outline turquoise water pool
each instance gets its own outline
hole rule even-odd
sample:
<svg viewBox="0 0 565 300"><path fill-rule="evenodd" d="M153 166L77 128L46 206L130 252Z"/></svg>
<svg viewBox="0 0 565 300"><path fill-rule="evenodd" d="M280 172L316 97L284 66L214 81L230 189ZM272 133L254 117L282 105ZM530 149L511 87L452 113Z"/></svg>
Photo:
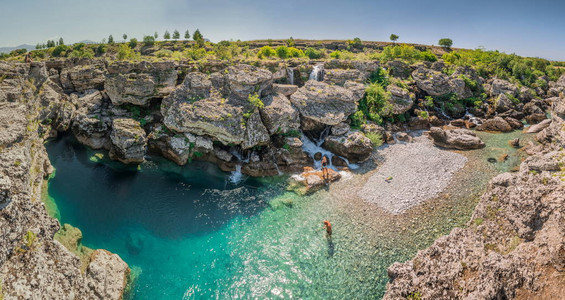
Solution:
<svg viewBox="0 0 565 300"><path fill-rule="evenodd" d="M409 260L417 251L430 245L434 239L466 223L489 178L503 170L485 161L489 151L474 152L468 157L477 157L450 191L400 216L391 216L376 207L354 197L354 189L367 179L361 175L334 184L330 191L321 191L311 196L301 197L286 191L286 177L258 179L248 178L239 185L230 184L229 174L208 163L193 163L182 168L162 159L154 159L136 168L99 158L71 138L64 137L46 145L52 163L58 172L49 182L49 196L56 202L58 219L81 229L84 237L83 244L91 248L103 248L118 254L128 263L136 277L128 299L284 299L292 298L321 299L378 299L382 297L388 280L386 269L392 262ZM333 223L333 238L330 243L325 237L321 222L327 219ZM487 147L505 147L502 138L485 136Z"/></svg>

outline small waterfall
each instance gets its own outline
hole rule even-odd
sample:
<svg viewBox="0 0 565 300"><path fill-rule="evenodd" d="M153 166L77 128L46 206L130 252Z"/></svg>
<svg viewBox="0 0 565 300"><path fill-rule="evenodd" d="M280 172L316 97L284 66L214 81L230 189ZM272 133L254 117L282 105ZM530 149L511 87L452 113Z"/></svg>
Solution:
<svg viewBox="0 0 565 300"><path fill-rule="evenodd" d="M241 171L242 165L244 163L248 163L250 159L251 155L251 152L248 152L246 158L243 158L243 153L242 155L241 150L239 147L238 149L232 148L231 150L230 148L230 153L237 158L238 162L238 163L235 167L235 169L231 174L229 177L229 181L235 184L237 184L244 180L244 176Z"/></svg>
<svg viewBox="0 0 565 300"><path fill-rule="evenodd" d="M309 78L310 80L321 81L323 80L323 75L324 69L322 64L318 64L320 65L315 65L312 71L309 76Z"/></svg>
<svg viewBox="0 0 565 300"><path fill-rule="evenodd" d="M320 152L322 156L326 156L328 160L328 167L337 171L337 168L333 167L332 158L337 155L321 147L325 139L329 134L329 126L324 129L320 135L320 139L315 142L311 140L303 134L301 136L301 140L303 144L302 148L304 152L308 154L313 160L315 169L321 169L321 159L316 161L315 155ZM358 168L358 165L349 163L347 159L341 156L337 156L345 161L347 166L351 169L355 169Z"/></svg>
<svg viewBox="0 0 565 300"><path fill-rule="evenodd" d="M271 152L271 156L272 156L273 163L277 171L279 176L283 174L280 170L276 161L276 159L273 152Z"/></svg>
<svg viewBox="0 0 565 300"><path fill-rule="evenodd" d="M468 109L467 108L466 111L464 118L468 119L470 122L478 126L482 124L481 120L473 115L474 114L469 113Z"/></svg>
<svg viewBox="0 0 565 300"><path fill-rule="evenodd" d="M289 78L289 83L292 85L294 85L294 69L292 68L287 68L287 74Z"/></svg>

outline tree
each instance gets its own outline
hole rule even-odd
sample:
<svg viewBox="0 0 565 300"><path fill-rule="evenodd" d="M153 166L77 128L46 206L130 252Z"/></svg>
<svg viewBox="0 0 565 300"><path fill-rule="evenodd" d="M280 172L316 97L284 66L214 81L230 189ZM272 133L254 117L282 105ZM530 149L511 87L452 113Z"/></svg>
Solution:
<svg viewBox="0 0 565 300"><path fill-rule="evenodd" d="M198 28L194 33L193 36L193 40L196 41L199 46L202 47L204 46L204 40L203 36L199 30Z"/></svg>
<svg viewBox="0 0 565 300"><path fill-rule="evenodd" d="M395 43L399 38L399 36L395 34L391 34L390 36L390 40Z"/></svg>
<svg viewBox="0 0 565 300"><path fill-rule="evenodd" d="M154 36L144 36L143 41L145 46L153 46L155 44L155 40Z"/></svg>
<svg viewBox="0 0 565 300"><path fill-rule="evenodd" d="M62 37L61 37L58 42L58 45L64 45L64 42Z"/></svg>
<svg viewBox="0 0 565 300"><path fill-rule="evenodd" d="M132 38L129 43L129 47L132 49L135 49L137 45L138 42L136 38Z"/></svg>
<svg viewBox="0 0 565 300"><path fill-rule="evenodd" d="M171 36L168 30L166 30L163 36L164 39L167 40L171 38Z"/></svg>
<svg viewBox="0 0 565 300"><path fill-rule="evenodd" d="M124 41L126 41L128 37L127 34L123 34L123 36L122 36Z"/></svg>
<svg viewBox="0 0 565 300"><path fill-rule="evenodd" d="M157 38L158 40L158 36L159 36L157 32L155 32L153 36L155 41Z"/></svg>
<svg viewBox="0 0 565 300"><path fill-rule="evenodd" d="M180 34L178 30L175 29L173 33L172 37L174 40L178 40L180 38Z"/></svg>
<svg viewBox="0 0 565 300"><path fill-rule="evenodd" d="M447 38L443 38L439 40L439 45L447 49L447 48L451 48L451 47L453 43L453 41L451 39Z"/></svg>
<svg viewBox="0 0 565 300"><path fill-rule="evenodd" d="M184 36L184 37L186 40L190 39L190 34L188 30L186 30Z"/></svg>
<svg viewBox="0 0 565 300"><path fill-rule="evenodd" d="M108 40L108 44L114 44L114 39L112 35L109 35Z"/></svg>

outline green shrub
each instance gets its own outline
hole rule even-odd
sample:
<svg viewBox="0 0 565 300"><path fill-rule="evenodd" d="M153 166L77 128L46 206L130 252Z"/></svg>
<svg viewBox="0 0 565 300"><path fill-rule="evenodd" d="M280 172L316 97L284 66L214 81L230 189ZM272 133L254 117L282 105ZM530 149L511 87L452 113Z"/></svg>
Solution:
<svg viewBox="0 0 565 300"><path fill-rule="evenodd" d="M136 52L127 45L125 44L120 44L119 47L117 55L117 58L120 60L127 60L136 59L140 58L140 54Z"/></svg>
<svg viewBox="0 0 565 300"><path fill-rule="evenodd" d="M261 100L257 94L250 94L248 98L248 101L255 107L260 109L264 107L264 103Z"/></svg>
<svg viewBox="0 0 565 300"><path fill-rule="evenodd" d="M61 57L66 55L66 51L70 50L69 49L69 47L65 45L60 45L56 47L55 47L52 53L53 56L56 57Z"/></svg>
<svg viewBox="0 0 565 300"><path fill-rule="evenodd" d="M130 38L129 44L128 44L130 48L135 49L137 47L138 41L136 38L132 38L131 40Z"/></svg>
<svg viewBox="0 0 565 300"><path fill-rule="evenodd" d="M423 59L421 52L414 47L407 45L404 44L400 45L396 45L386 46L381 53L380 58L383 62L385 62L398 59L407 61L407 62L411 63L415 61Z"/></svg>
<svg viewBox="0 0 565 300"><path fill-rule="evenodd" d="M194 60L198 60L202 59L206 56L206 52L205 48L201 48L196 46L194 47L188 48L184 50L183 54L188 58Z"/></svg>
<svg viewBox="0 0 565 300"><path fill-rule="evenodd" d="M359 110L363 112L364 116L368 119L373 121L378 124L382 124L384 120L384 117L390 117L392 110L392 105L388 101L390 95L381 84L375 83L371 83L366 89L365 97L360 100L359 105ZM353 117L352 121L357 122L362 120L359 115Z"/></svg>
<svg viewBox="0 0 565 300"><path fill-rule="evenodd" d="M144 45L147 46L153 46L155 43L155 37L153 36L144 36L143 41Z"/></svg>
<svg viewBox="0 0 565 300"><path fill-rule="evenodd" d="M25 49L18 49L14 50L10 52L10 56L14 57L15 56L19 56L27 53L28 51Z"/></svg>
<svg viewBox="0 0 565 300"><path fill-rule="evenodd" d="M160 58L167 57L171 57L173 53L173 51L166 49L161 49L154 53L155 56Z"/></svg>
<svg viewBox="0 0 565 300"><path fill-rule="evenodd" d="M360 129L362 125L366 124L366 118L364 112L360 110L357 111L349 117L351 121L351 127L356 129Z"/></svg>
<svg viewBox="0 0 565 300"><path fill-rule="evenodd" d="M263 46L259 51L257 54L257 57L261 59L266 58L272 57L276 55L278 53L269 46Z"/></svg>
<svg viewBox="0 0 565 300"><path fill-rule="evenodd" d="M430 50L427 50L420 53L421 57L424 61L427 61L434 62L438 60L436 55L431 52Z"/></svg>
<svg viewBox="0 0 565 300"><path fill-rule="evenodd" d="M107 48L106 44L99 44L96 49L96 54L100 56L101 55L105 54L107 52Z"/></svg>
<svg viewBox="0 0 565 300"><path fill-rule="evenodd" d="M305 55L304 53L301 49L293 48L295 47L290 47L289 50L289 56L293 58L297 58L306 56Z"/></svg>
<svg viewBox="0 0 565 300"><path fill-rule="evenodd" d="M366 135L365 136L370 139L372 143L375 148L376 148L380 147L383 143L383 139L381 134L380 133L368 132L364 134Z"/></svg>
<svg viewBox="0 0 565 300"><path fill-rule="evenodd" d="M304 52L304 53L308 58L313 59L319 59L323 58L323 54L324 54L322 50L318 50L311 47L308 47Z"/></svg>
<svg viewBox="0 0 565 300"><path fill-rule="evenodd" d="M427 120L429 117L429 113L426 111L420 111L418 114L420 118Z"/></svg>
<svg viewBox="0 0 565 300"><path fill-rule="evenodd" d="M278 57L284 59L288 58L290 53L289 52L289 48L285 46L280 46L275 49L275 50Z"/></svg>
<svg viewBox="0 0 565 300"><path fill-rule="evenodd" d="M445 48L449 48L453 45L453 41L451 39L447 38L443 38L439 40L438 44L443 47Z"/></svg>
<svg viewBox="0 0 565 300"><path fill-rule="evenodd" d="M73 50L75 50L79 51L83 49L86 45L85 43L78 43L73 45Z"/></svg>
<svg viewBox="0 0 565 300"><path fill-rule="evenodd" d="M368 79L370 83L377 83L384 87L388 86L390 82L389 79L388 72L382 68L378 68L378 69L370 73Z"/></svg>

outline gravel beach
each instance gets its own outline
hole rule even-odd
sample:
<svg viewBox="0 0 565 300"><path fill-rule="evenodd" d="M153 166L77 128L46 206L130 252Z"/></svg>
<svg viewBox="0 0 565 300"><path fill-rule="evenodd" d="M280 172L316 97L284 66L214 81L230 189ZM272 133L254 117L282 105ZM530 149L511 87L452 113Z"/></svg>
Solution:
<svg viewBox="0 0 565 300"><path fill-rule="evenodd" d="M358 192L358 196L365 200L376 204L393 214L400 214L424 201L435 197L447 187L454 174L463 167L467 161L466 156L436 148L426 136L419 136L411 143L398 143L379 150L379 154L384 158L383 162Z"/></svg>

